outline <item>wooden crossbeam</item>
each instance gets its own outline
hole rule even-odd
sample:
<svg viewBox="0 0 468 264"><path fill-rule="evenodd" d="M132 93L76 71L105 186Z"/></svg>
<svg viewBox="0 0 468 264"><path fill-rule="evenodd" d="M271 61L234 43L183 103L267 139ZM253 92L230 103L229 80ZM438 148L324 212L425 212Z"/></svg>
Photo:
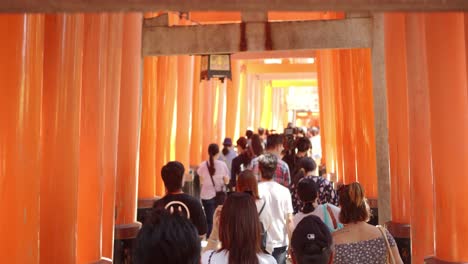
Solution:
<svg viewBox="0 0 468 264"><path fill-rule="evenodd" d="M0 12L6 13L27 12L93 12L116 11L331 11L329 10L338 11L453 11L457 10L468 11L468 1L464 0L290 0L286 1L280 0L170 0L2 0L0 3Z"/></svg>
<svg viewBox="0 0 468 264"><path fill-rule="evenodd" d="M191 54L202 54L233 53L247 51L286 50L304 50L338 48L371 48L372 18L351 18L340 20L312 21L288 22L271 22L267 24L262 22L248 23L244 25L240 24L203 25L191 26L152 26L150 20L145 22L143 29L143 55L148 56Z"/></svg>

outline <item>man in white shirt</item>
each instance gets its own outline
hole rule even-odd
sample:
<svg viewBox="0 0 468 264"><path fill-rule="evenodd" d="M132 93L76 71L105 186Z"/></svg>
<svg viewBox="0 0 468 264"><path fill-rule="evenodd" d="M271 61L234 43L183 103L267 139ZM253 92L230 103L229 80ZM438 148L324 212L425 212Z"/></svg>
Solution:
<svg viewBox="0 0 468 264"><path fill-rule="evenodd" d="M290 190L272 179L277 167L278 158L273 154L267 153L259 157L259 169L261 176L261 182L258 186L260 197L264 199L271 210L272 218L273 216L272 223L267 230L267 241L266 250L272 254L279 264L285 264L286 262L287 249L291 233L289 227L292 220L292 215L293 211Z"/></svg>

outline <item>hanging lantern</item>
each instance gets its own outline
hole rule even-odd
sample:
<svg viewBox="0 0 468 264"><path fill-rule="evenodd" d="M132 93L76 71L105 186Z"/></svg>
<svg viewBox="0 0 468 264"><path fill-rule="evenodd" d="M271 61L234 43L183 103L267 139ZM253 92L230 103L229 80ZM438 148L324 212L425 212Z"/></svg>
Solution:
<svg viewBox="0 0 468 264"><path fill-rule="evenodd" d="M232 79L231 66L231 61L230 54L217 54L213 55L203 55L201 59L201 80L205 79L208 80L212 78L219 78L223 83L225 78Z"/></svg>

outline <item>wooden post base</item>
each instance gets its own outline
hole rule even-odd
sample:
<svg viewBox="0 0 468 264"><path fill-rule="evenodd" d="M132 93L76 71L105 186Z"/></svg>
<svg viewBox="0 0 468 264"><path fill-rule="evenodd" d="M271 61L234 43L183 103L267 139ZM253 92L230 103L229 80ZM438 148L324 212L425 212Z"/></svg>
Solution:
<svg viewBox="0 0 468 264"><path fill-rule="evenodd" d="M120 225L116 225L115 228L114 253L113 259L115 264L121 264L131 263L132 258L133 248L134 241L141 227L141 222L136 222L136 223Z"/></svg>
<svg viewBox="0 0 468 264"><path fill-rule="evenodd" d="M368 198L369 207L370 207L372 215L368 223L374 225L378 225L379 223L379 219L378 214L379 216L378 205L378 200L375 198Z"/></svg>
<svg viewBox="0 0 468 264"><path fill-rule="evenodd" d="M385 224L387 228L394 238L396 242L402 259L405 264L411 264L411 254L410 225L408 224L395 223L395 222L390 221Z"/></svg>

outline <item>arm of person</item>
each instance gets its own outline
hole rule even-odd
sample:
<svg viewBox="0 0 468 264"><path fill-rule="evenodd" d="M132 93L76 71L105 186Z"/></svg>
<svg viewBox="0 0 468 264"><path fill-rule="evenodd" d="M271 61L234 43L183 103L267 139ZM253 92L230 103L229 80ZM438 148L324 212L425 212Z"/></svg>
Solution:
<svg viewBox="0 0 468 264"><path fill-rule="evenodd" d="M230 173L228 168L226 164L223 163L224 174L223 179L225 185L229 184L230 178Z"/></svg>
<svg viewBox="0 0 468 264"><path fill-rule="evenodd" d="M222 208L222 206L218 206L215 211L214 214L213 224L213 228L209 238L207 240L207 246L202 250L204 251L213 250L217 250L220 248L219 233L219 221Z"/></svg>
<svg viewBox="0 0 468 264"><path fill-rule="evenodd" d="M392 246L391 249L393 255L395 260L395 264L403 264L403 262L399 253L398 247L395 245L396 246Z"/></svg>
<svg viewBox="0 0 468 264"><path fill-rule="evenodd" d="M197 170L197 175L198 173L200 185L204 184L203 183L203 171L202 167L203 163L201 164L200 164Z"/></svg>
<svg viewBox="0 0 468 264"><path fill-rule="evenodd" d="M293 230L294 232L294 222L293 215L292 213L288 213L286 216L286 220L288 236L289 241L291 241Z"/></svg>

